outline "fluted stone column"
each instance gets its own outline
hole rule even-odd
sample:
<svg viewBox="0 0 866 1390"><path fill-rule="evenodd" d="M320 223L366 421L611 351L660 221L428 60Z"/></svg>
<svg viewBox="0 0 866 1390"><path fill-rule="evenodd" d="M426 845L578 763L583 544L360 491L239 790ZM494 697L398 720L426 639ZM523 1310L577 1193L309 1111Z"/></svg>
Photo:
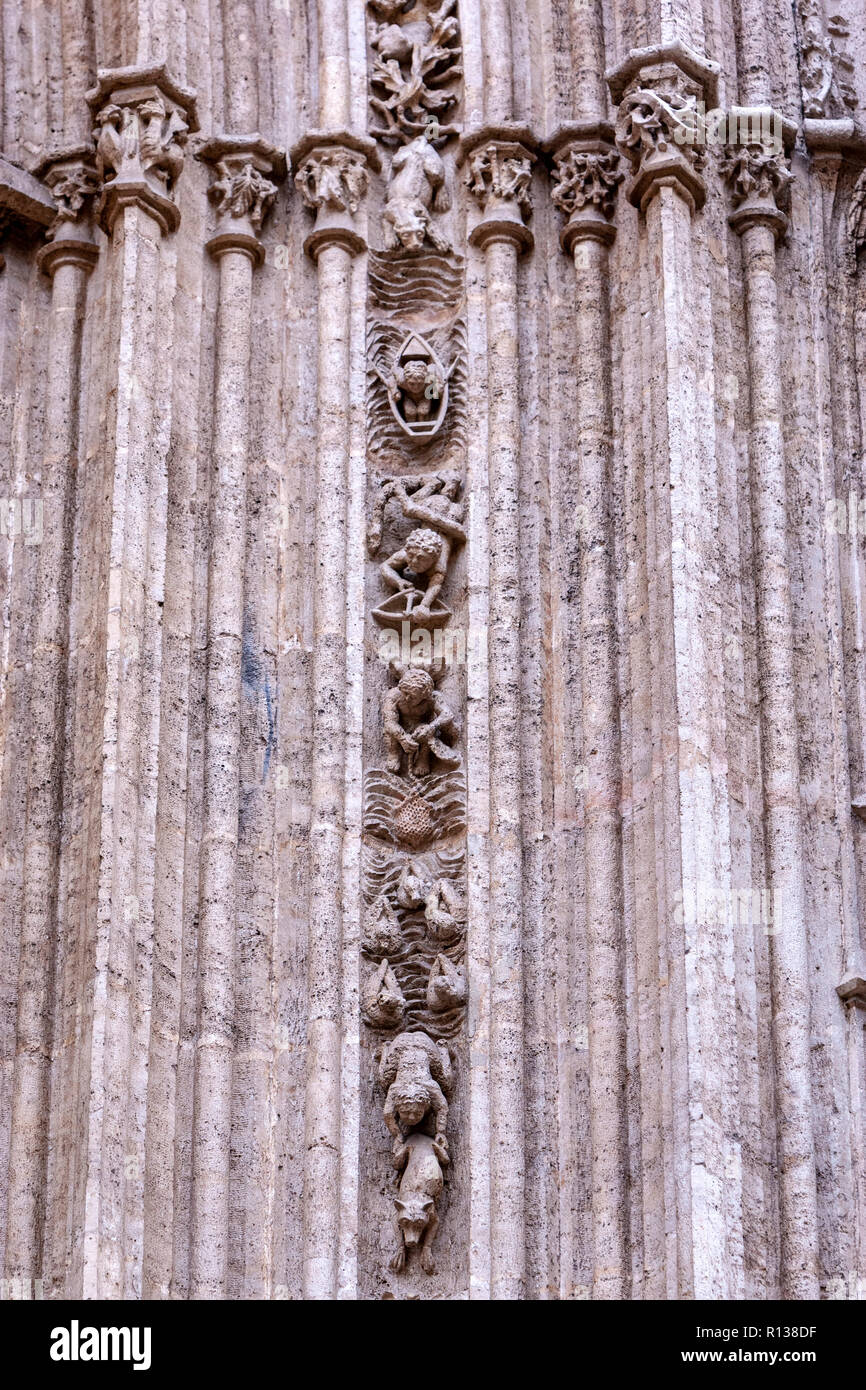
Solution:
<svg viewBox="0 0 866 1390"><path fill-rule="evenodd" d="M258 233L277 190L267 175L281 170L282 156L257 136L213 138L198 150L199 157L216 165L217 176L210 192L217 208L217 230L206 246L219 265L219 303L217 323L213 450L210 505L210 552L208 572L207 679L198 959L198 1028L195 1090L190 1294L195 1298L225 1298L228 1253L232 1067L234 1039L234 979L237 908L236 864L238 837L247 455L253 272L265 259Z"/></svg>
<svg viewBox="0 0 866 1390"><path fill-rule="evenodd" d="M336 1297L340 1206L342 991L342 863L345 822L347 505L349 492L351 288L352 258L367 246L355 219L367 186L367 162L377 161L373 141L342 132L313 132L293 151L296 185L317 219L304 247L316 262L318 283L318 353L313 665L313 733L310 842L310 898L307 958L308 1018L304 1180L304 1296L310 1300ZM322 115L338 117L342 110L332 93ZM331 64L342 70L340 52L333 52Z"/></svg>
<svg viewBox="0 0 866 1390"><path fill-rule="evenodd" d="M612 524L612 460L613 434L609 308L609 248L616 234L612 219L617 187L623 176L609 126L596 122L572 128L557 146L554 158L552 200L569 216L559 239L575 266L575 289L577 458L580 502L576 524L580 559L581 707L584 750L584 836L589 1015L589 1072L592 1163L593 1297L623 1299L630 1287L626 1238L628 1206L628 1170L626 1150L626 1040L622 866L621 767L617 665L617 623Z"/></svg>
<svg viewBox="0 0 866 1390"><path fill-rule="evenodd" d="M788 225L783 211L790 175L782 149L751 145L730 149L724 169L735 205L729 221L741 237L746 297L750 393L750 450L752 469L752 504L757 560L758 653L761 684L761 744L768 885L775 908L770 950L775 1055L783 1298L817 1298L818 1229L811 1076L810 986L802 837L795 668L786 497L786 480L776 274L776 241Z"/></svg>
<svg viewBox="0 0 866 1390"><path fill-rule="evenodd" d="M17 1049L12 1106L6 1265L7 1277L34 1279L42 1276L42 1232L44 1216L51 1026L52 982L56 942L71 561L70 549L78 460L80 353L87 279L98 257L91 220L95 181L92 149L78 148L54 156L40 169L58 204L50 239L37 256L41 268L51 279L45 407L45 449L42 466L43 539L39 548L30 701L31 741L23 879L24 894L19 953Z"/></svg>
<svg viewBox="0 0 866 1390"><path fill-rule="evenodd" d="M625 194L646 220L638 225L648 291L644 383L648 428L645 474L648 594L653 666L650 698L660 763L654 809L664 818L663 843L647 844L659 890L658 901L638 904L635 922L644 1167L644 1293L650 1297L738 1297L744 1286L733 911L736 895L732 865L730 791L713 749L724 745L724 709L706 695L721 686L724 643L717 589L717 484L707 432L714 427L703 385L711 366L702 335L698 218L706 196L703 169L706 153L697 116L698 102L715 107L718 67L677 39L629 54L608 79L618 109L615 139L632 170Z"/></svg>
<svg viewBox="0 0 866 1390"><path fill-rule="evenodd" d="M103 183L98 212L110 241L106 266L110 311L108 412L104 466L110 506L103 703L103 757L97 909L93 944L93 995L87 1002L90 1100L87 1121L84 1229L84 1296L131 1297L139 1290L146 1074L142 1062L147 1046L160 699L161 633L164 576L167 436L161 387L160 327L172 304L173 278L163 251L163 239L180 224L174 189L183 167L185 136L196 126L193 94L174 83L162 65L100 72L97 86L88 96L97 128L97 173Z"/></svg>
<svg viewBox="0 0 866 1390"><path fill-rule="evenodd" d="M468 166L469 187L481 211L468 239L484 253L487 332L489 507L489 603L490 869L489 923L490 943L490 1296L495 1299L522 1298L525 1286L525 1217L523 889L520 618L521 610L519 547L520 465L518 257L534 243L526 222L531 213L530 183L533 158L521 128L491 126L467 138L463 150Z"/></svg>

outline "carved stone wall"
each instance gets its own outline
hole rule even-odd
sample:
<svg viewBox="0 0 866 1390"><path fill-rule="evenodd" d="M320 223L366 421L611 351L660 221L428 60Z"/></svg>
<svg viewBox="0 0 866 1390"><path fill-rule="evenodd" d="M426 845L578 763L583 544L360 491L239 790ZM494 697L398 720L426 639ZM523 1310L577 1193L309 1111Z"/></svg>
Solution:
<svg viewBox="0 0 866 1390"><path fill-rule="evenodd" d="M0 1297L333 1299L852 1298L866 1289L866 679L862 626L866 509L866 51L861 0L632 5L624 0L276 0L19 7L2 0L0 132Z"/></svg>

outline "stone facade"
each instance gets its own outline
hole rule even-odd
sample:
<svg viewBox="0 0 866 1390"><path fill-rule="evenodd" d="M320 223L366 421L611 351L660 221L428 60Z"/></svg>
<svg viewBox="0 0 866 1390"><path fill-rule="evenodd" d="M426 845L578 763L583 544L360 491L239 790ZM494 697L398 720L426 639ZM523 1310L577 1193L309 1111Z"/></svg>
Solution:
<svg viewBox="0 0 866 1390"><path fill-rule="evenodd" d="M8 1297L366 1299L796 1299L864 1296L866 1273L866 51L863 0L723 0L720 6L617 0L238 0L17 6L4 0L0 110L0 1279Z"/></svg>

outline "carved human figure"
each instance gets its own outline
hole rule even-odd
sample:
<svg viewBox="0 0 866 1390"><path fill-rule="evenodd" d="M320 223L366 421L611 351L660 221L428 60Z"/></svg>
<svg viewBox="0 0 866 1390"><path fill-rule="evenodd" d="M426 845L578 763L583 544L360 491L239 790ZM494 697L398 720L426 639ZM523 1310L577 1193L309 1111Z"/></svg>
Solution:
<svg viewBox="0 0 866 1390"><path fill-rule="evenodd" d="M437 479L424 485L410 497L403 479L393 479L390 485L390 495L397 497L406 517L428 523L411 531L401 546L381 565L381 574L388 587L395 591L415 595L405 611L423 619L430 616L432 606L445 582L453 541L465 541L465 531L459 518L462 514L462 505L456 502L461 483L455 475L447 475L445 481ZM416 581L422 579L425 583L423 594Z"/></svg>
<svg viewBox="0 0 866 1390"><path fill-rule="evenodd" d="M411 254L421 253L427 239L440 254L451 250L449 240L435 225L432 214L446 212L450 205L443 160L424 134L397 150L393 158L383 217L383 244L386 251L402 250Z"/></svg>
<svg viewBox="0 0 866 1390"><path fill-rule="evenodd" d="M397 685L386 692L383 702L384 732L387 750L387 770L399 774L403 765L401 754L405 754L409 775L426 776L431 770L431 758L435 758L444 768L453 769L461 765L461 754L443 741L443 737L456 737L458 732L454 716L438 691L429 672L411 667L403 673Z"/></svg>
<svg viewBox="0 0 866 1390"><path fill-rule="evenodd" d="M393 1161L396 1168L402 1172L398 1195L395 1199L395 1225L399 1246L391 1262L391 1269L397 1273L404 1269L410 1250L419 1248L421 1268L428 1274L436 1272L431 1247L439 1225L436 1202L442 1191L444 1180L442 1167L450 1161L444 1145L428 1135L416 1132L409 1135L394 1153Z"/></svg>
<svg viewBox="0 0 866 1390"><path fill-rule="evenodd" d="M466 534L463 524L464 507L460 497L462 483L458 474L445 471L420 480L414 479L393 478L386 480L382 486L368 526L367 540L370 554L375 556L381 544L384 506L391 497L397 499L405 516L439 532L441 542L438 559L447 568L454 543L465 543ZM394 588L390 576L384 576ZM397 551L391 560L401 553Z"/></svg>
<svg viewBox="0 0 866 1390"><path fill-rule="evenodd" d="M393 1152L397 1154L410 1133L418 1130L431 1131L437 1143L447 1153L446 1129L448 1110L446 1092L450 1090L452 1071L450 1056L446 1044L434 1042L425 1032L403 1032L383 1047L379 1067L379 1083L387 1090L383 1114L386 1125L394 1139Z"/></svg>

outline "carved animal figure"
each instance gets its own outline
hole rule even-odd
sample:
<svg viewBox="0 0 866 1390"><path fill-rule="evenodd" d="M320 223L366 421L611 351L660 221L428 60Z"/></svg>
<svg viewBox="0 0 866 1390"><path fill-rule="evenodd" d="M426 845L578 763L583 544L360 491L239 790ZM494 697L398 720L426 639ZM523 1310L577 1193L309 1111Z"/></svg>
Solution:
<svg viewBox="0 0 866 1390"><path fill-rule="evenodd" d="M365 951L374 956L393 955L401 949L403 943L399 920L387 898L383 892L370 906L365 915L362 945Z"/></svg>
<svg viewBox="0 0 866 1390"><path fill-rule="evenodd" d="M431 213L446 212L451 204L445 181L445 169L442 159L423 134L397 151L393 158L391 175L383 217L383 237L385 250L390 251L401 247L408 253L421 253L426 238L440 254L450 251L450 243L434 224Z"/></svg>
<svg viewBox="0 0 866 1390"><path fill-rule="evenodd" d="M374 1027L387 1028L393 1027L402 1022L406 1002L397 979L386 957L376 970L368 976L361 989L361 1003L363 1015L369 1024Z"/></svg>
<svg viewBox="0 0 866 1390"><path fill-rule="evenodd" d="M444 1043L436 1043L423 1032L406 1032L399 1035L383 1047L379 1068L379 1082L387 1091L383 1115L386 1124L395 1141L394 1150L396 1154L411 1131L433 1124L435 1141L447 1152L446 1127L448 1108L445 1092L451 1089L452 1072L450 1056Z"/></svg>
<svg viewBox="0 0 866 1390"><path fill-rule="evenodd" d="M428 979L427 994L427 1006L434 1012L443 1012L465 1003L467 996L467 983L465 973L462 967L455 965L445 954L438 954L434 962Z"/></svg>
<svg viewBox="0 0 866 1390"><path fill-rule="evenodd" d="M436 1272L431 1248L439 1223L436 1202L441 1193L444 1181L442 1166L448 1163L448 1156L442 1145L426 1134L412 1133L394 1154L394 1164L402 1173L398 1195L395 1199L396 1215L395 1224L399 1245L391 1263L391 1269L398 1273L404 1268L410 1249L420 1249L420 1264L427 1274Z"/></svg>

